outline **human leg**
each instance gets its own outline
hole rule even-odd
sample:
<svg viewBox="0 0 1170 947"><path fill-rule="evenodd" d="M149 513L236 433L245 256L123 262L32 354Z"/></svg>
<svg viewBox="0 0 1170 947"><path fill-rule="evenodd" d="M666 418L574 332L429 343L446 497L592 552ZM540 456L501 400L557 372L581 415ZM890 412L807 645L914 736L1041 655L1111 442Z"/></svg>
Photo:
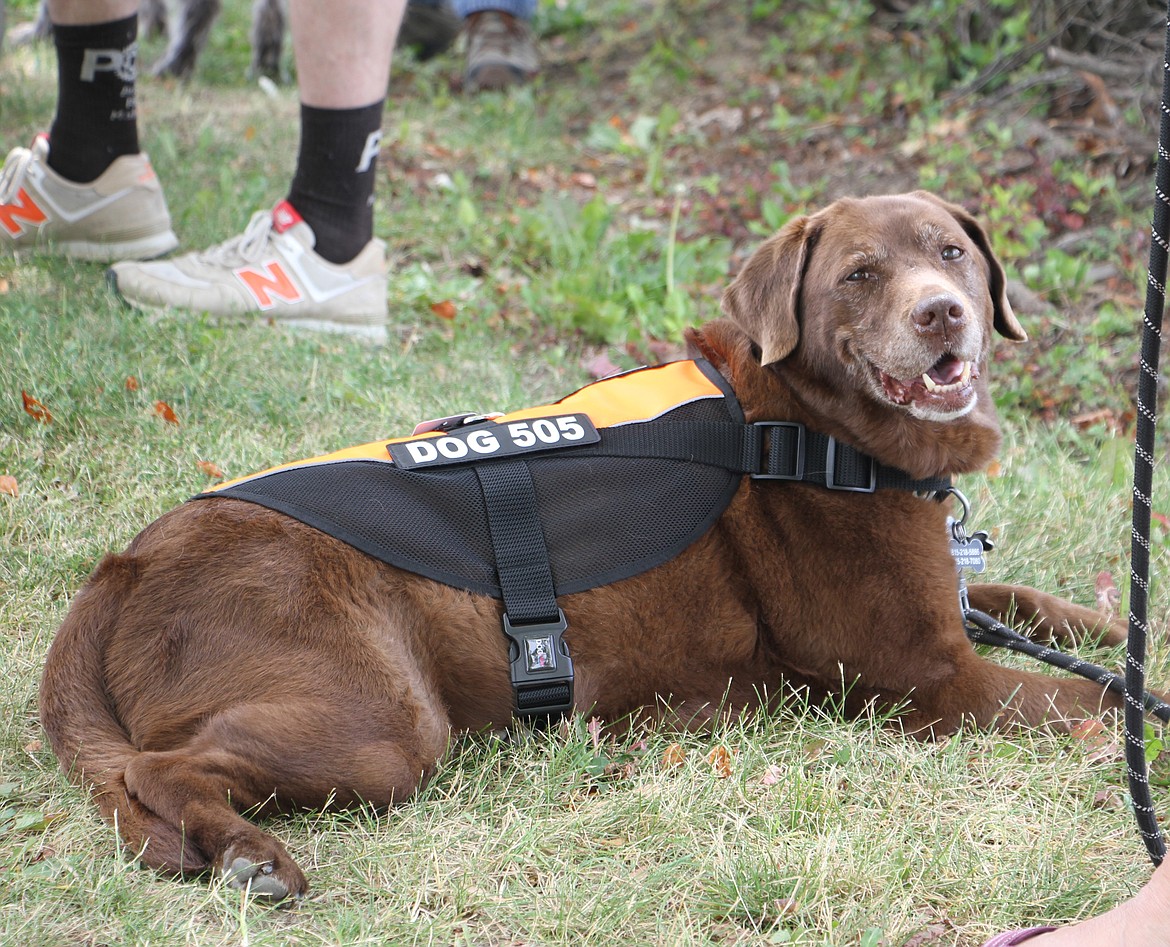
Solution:
<svg viewBox="0 0 1170 947"><path fill-rule="evenodd" d="M372 236L372 205L383 108L394 45L406 1L347 0L329 4L292 0L289 11L301 104L301 134L296 172L286 197L273 211L256 214L244 234L210 250L152 264L121 263L111 269L111 283L128 302L145 307L190 309L222 316L262 314L277 321L308 328L340 331L377 340L386 337L386 247Z"/></svg>
<svg viewBox="0 0 1170 947"><path fill-rule="evenodd" d="M1038 947L1166 947L1170 942L1170 859L1161 865L1142 889L1134 896L1106 913L1064 928L1054 929L1041 928L998 935L983 947L1004 947L1021 944Z"/></svg>
<svg viewBox="0 0 1170 947"><path fill-rule="evenodd" d="M102 0L98 2L58 1L49 5L58 65L58 90L56 112L49 135L39 137L31 149L14 148L0 173L0 249L12 251L41 246L82 259L110 260L126 256L147 257L163 254L177 245L162 192L147 157L139 151L136 108L137 38L136 0Z"/></svg>

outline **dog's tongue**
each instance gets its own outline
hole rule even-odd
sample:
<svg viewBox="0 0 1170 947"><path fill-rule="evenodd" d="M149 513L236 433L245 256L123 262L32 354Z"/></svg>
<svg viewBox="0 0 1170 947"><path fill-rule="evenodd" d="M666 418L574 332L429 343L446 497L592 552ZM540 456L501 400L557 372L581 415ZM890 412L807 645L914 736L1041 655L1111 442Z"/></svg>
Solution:
<svg viewBox="0 0 1170 947"><path fill-rule="evenodd" d="M933 382L941 386L949 385L959 380L963 371L964 363L950 354L944 356L926 373Z"/></svg>
<svg viewBox="0 0 1170 947"><path fill-rule="evenodd" d="M939 389L947 389L962 382L968 364L950 354L945 354L928 371L912 379L900 380L881 371L880 378L887 395L893 403L903 405L940 394Z"/></svg>

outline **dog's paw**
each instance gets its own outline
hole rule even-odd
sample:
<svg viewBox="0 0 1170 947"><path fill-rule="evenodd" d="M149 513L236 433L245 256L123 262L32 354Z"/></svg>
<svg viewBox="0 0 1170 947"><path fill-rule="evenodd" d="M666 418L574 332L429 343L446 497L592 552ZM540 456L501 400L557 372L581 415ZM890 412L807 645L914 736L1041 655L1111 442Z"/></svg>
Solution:
<svg viewBox="0 0 1170 947"><path fill-rule="evenodd" d="M247 890L251 895L276 902L303 896L307 890L307 882L303 874L287 855L273 860L255 860L243 855L237 855L234 848L228 850L223 859L223 879L228 886L238 890Z"/></svg>

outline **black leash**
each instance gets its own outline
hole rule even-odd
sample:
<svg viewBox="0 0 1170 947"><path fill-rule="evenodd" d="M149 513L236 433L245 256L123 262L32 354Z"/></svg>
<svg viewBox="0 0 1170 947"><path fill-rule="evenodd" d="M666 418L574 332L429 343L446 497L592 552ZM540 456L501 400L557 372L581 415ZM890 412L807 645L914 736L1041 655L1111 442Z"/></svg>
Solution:
<svg viewBox="0 0 1170 947"><path fill-rule="evenodd" d="M967 625L968 638L974 643L1000 647L1025 654L1066 671L1089 679L1120 695L1126 694L1126 681L1124 676L1086 661L1075 655L1040 644L1020 634L986 613L968 608L964 614ZM1170 723L1170 705L1151 694L1143 693L1142 710L1152 714L1164 722Z"/></svg>
<svg viewBox="0 0 1170 947"><path fill-rule="evenodd" d="M1164 307L1170 225L1170 8L1168 4L1159 138L1150 250L1137 397L1137 422L1134 470L1129 629L1127 647L1125 703L1126 761L1132 802L1139 830L1154 864L1160 866L1167 850L1152 802L1145 749L1143 703L1136 697L1145 691L1145 656L1148 633L1149 545L1157 406L1158 363Z"/></svg>

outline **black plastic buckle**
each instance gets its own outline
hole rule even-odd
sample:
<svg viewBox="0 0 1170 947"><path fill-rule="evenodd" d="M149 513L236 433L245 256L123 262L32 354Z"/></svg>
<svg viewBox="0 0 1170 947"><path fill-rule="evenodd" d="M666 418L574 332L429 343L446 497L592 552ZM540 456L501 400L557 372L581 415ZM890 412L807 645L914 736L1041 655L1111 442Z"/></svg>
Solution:
<svg viewBox="0 0 1170 947"><path fill-rule="evenodd" d="M872 493L876 491L877 483L877 464L873 457L855 451L856 455L868 464L868 482L863 484L849 483L843 483L838 479L836 466L838 443L834 437L828 437L826 460L825 487L831 490L849 492ZM843 449L850 449L847 445L843 445Z"/></svg>
<svg viewBox="0 0 1170 947"><path fill-rule="evenodd" d="M516 715L524 717L553 716L569 712L573 704L573 688L574 672L567 645L561 637L568 625L562 609L558 609L557 621L513 626L506 613L503 617L503 630L510 640L511 681L514 693Z"/></svg>
<svg viewBox="0 0 1170 947"><path fill-rule="evenodd" d="M806 430L804 425L796 422L766 421L753 423L753 428L764 429L764 445L768 447L767 462L761 457L758 472L750 474L752 479L798 481L804 480L806 459ZM772 473L767 471L771 461L780 459L771 435L767 429L786 428L796 432L796 447L792 473Z"/></svg>

